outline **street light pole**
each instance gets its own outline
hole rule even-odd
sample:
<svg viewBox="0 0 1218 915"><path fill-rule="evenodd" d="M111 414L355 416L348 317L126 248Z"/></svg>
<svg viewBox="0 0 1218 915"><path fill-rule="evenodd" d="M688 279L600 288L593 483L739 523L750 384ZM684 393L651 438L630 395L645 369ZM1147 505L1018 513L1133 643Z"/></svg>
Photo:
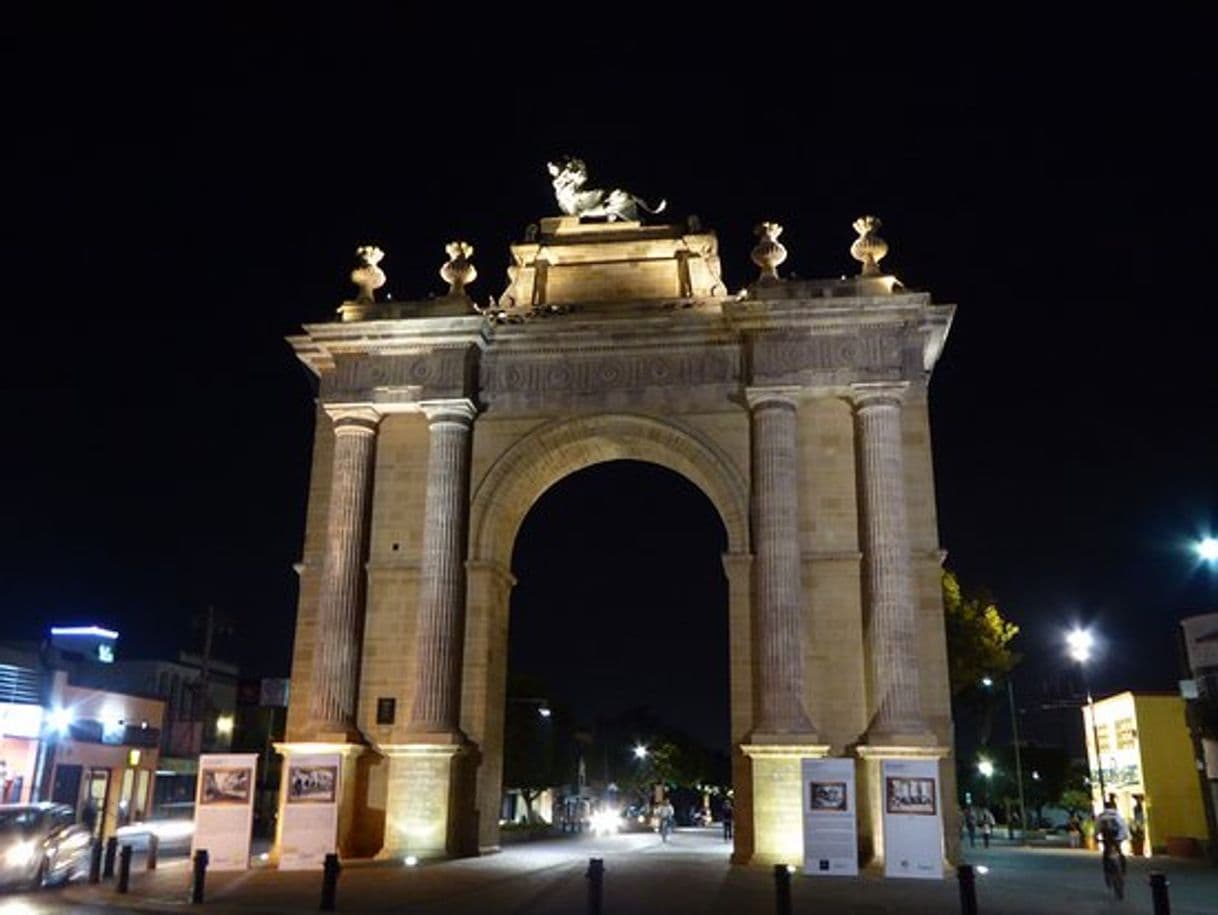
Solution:
<svg viewBox="0 0 1218 915"><path fill-rule="evenodd" d="M1020 744L1018 730L1016 705L1014 697L1013 680L1009 672L1006 678L1008 696L1010 707L1018 792L1021 820L1021 845L1027 845L1027 819L1023 778L1022 773Z"/></svg>
<svg viewBox="0 0 1218 915"><path fill-rule="evenodd" d="M1087 676L1085 664L1080 661L1080 666L1089 712L1096 757L1098 778L1100 789L1100 802L1101 808L1106 800L1106 789L1103 772L1103 764L1099 740L1094 701Z"/></svg>
<svg viewBox="0 0 1218 915"><path fill-rule="evenodd" d="M1071 656L1079 665L1085 691L1090 718L1097 765L1097 772L1101 796L1101 808L1106 800L1106 788L1103 775L1103 763L1099 741L1094 702L1088 679L1086 666L1094 640L1090 632L1084 629L1075 628L1066 636Z"/></svg>

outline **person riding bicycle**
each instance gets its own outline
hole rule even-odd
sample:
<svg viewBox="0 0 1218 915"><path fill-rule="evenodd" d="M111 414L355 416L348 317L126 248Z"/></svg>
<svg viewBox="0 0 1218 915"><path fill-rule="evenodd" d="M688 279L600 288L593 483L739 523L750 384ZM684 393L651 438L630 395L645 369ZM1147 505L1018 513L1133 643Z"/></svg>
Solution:
<svg viewBox="0 0 1218 915"><path fill-rule="evenodd" d="M1113 852L1118 856L1122 875L1126 872L1126 862L1121 843L1130 839L1130 833L1127 823L1117 810L1114 797L1110 796L1105 802L1103 810L1096 818L1096 830L1095 834L1100 841L1102 851L1106 857Z"/></svg>

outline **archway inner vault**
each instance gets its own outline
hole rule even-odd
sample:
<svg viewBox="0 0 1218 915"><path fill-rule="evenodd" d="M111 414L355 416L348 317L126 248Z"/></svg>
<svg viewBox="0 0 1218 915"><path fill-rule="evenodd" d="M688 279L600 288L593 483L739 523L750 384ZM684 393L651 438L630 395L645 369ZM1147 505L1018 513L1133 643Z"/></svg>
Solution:
<svg viewBox="0 0 1218 915"><path fill-rule="evenodd" d="M556 421L539 427L506 451L492 466L474 492L471 505L470 559L498 563L508 569L515 537L529 509L547 489L570 474L595 464L615 460L637 460L657 464L681 474L701 489L715 506L727 533L727 553L748 553L747 488L742 474L723 450L676 423L631 414L607 414Z"/></svg>

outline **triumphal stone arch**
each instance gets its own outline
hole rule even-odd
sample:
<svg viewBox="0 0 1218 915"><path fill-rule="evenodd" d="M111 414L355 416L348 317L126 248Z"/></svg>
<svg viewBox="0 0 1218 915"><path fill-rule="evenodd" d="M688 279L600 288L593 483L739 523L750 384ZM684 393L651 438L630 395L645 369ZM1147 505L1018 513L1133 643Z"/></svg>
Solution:
<svg viewBox="0 0 1218 915"><path fill-rule="evenodd" d="M863 264L858 276L822 280L782 278L781 226L764 222L751 255L761 274L742 292L724 288L716 235L697 223L646 225L621 215L595 221L580 213L541 219L512 250L506 290L479 303L466 292L476 274L469 244L453 242L441 271L449 293L418 301L379 301L381 251L363 247L353 278L360 290L333 322L310 325L289 342L318 379L319 394L292 672L292 697L282 755L341 753L338 844L344 856L473 855L498 847L512 542L529 508L553 483L588 465L619 458L654 462L686 476L714 503L726 531L730 651L730 723L737 816L734 862L797 861L802 849L801 759L834 755L857 761L860 852L878 862L884 853L878 766L891 757L939 760L943 799L952 807L951 726L927 399L928 382L954 310L902 285L878 266L887 249L872 218L859 219L852 255Z"/></svg>

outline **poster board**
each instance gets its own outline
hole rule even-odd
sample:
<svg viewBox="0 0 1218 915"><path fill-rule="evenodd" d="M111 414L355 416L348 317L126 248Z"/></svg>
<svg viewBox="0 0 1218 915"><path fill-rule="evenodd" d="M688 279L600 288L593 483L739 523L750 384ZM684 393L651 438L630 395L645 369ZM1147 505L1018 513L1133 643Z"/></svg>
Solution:
<svg viewBox="0 0 1218 915"><path fill-rule="evenodd" d="M802 759L804 847L804 874L814 876L854 876L858 874L857 803L854 760L837 758Z"/></svg>
<svg viewBox="0 0 1218 915"><path fill-rule="evenodd" d="M208 851L210 870L246 870L249 865L257 755L252 754L205 754L200 756L195 799L195 829L192 841L191 855L202 848Z"/></svg>
<svg viewBox="0 0 1218 915"><path fill-rule="evenodd" d="M938 761L933 759L894 759L882 761L880 786L883 809L885 876L927 879L942 879L944 875L942 817Z"/></svg>
<svg viewBox="0 0 1218 915"><path fill-rule="evenodd" d="M337 754L288 756L285 768L284 800L279 869L286 870L321 868L327 854L336 852L341 770L341 756Z"/></svg>

